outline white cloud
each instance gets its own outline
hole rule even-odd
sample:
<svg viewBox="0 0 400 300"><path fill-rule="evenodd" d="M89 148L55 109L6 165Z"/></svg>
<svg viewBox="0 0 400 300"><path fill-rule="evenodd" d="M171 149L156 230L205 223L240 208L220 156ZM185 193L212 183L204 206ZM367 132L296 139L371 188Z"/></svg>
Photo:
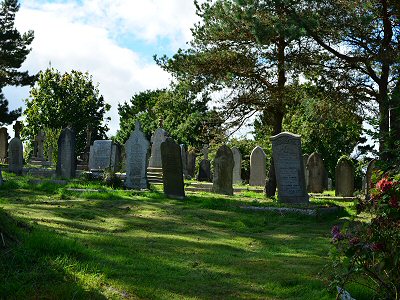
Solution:
<svg viewBox="0 0 400 300"><path fill-rule="evenodd" d="M34 73L47 68L50 61L52 66L62 72L69 71L73 69L87 71L92 75L95 82L99 82L99 88L108 103L112 104L111 119L111 134L115 134L118 125L117 103L129 100L132 95L142 90L166 87L169 82L169 75L163 71L152 61L151 56L155 53L159 53L161 47L173 52L179 47L185 47L185 42L191 39L190 29L196 21L195 10L192 0L148 0L144 1L134 0L86 0L81 4L77 1L61 1L25 0L22 4L16 20L16 26L22 32L32 29L35 33L35 38L32 45L32 50L22 68ZM9 104L11 108L23 106L22 99L28 96L27 89L8 88L4 91L8 99L20 99ZM128 35L137 43L131 48L146 49L152 53L145 53L121 46L115 41Z"/></svg>

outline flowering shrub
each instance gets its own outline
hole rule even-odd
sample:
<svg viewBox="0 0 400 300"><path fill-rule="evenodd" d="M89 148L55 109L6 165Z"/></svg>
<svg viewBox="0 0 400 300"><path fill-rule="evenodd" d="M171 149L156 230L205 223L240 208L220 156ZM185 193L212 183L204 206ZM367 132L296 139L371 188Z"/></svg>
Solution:
<svg viewBox="0 0 400 300"><path fill-rule="evenodd" d="M358 213L365 212L369 212L373 215L370 223L354 222L346 224L341 228L334 226L331 231L332 235L332 242L335 246L334 259L334 264L336 268L340 266L345 267L337 270L334 284L344 287L347 283L356 282L375 291L375 299L400 299L400 182L389 178L390 177L384 177L376 183L375 188L371 191L371 195L370 199L364 201L360 200L357 207Z"/></svg>

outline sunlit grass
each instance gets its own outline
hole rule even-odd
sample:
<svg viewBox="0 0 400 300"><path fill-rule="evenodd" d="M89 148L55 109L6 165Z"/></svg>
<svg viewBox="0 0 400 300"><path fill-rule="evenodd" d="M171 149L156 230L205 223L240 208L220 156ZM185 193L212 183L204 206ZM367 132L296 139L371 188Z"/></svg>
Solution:
<svg viewBox="0 0 400 300"><path fill-rule="evenodd" d="M29 184L29 179L5 175L6 185L0 188L0 207L13 218L7 218L0 210L0 219L6 219L8 225L3 227L14 236L6 239L7 246L1 253L0 298L95 299L250 299L335 299L335 294L327 290L327 285L318 275L328 262L328 255L330 247L330 228L338 221L332 219L320 220L310 217L291 215L282 215L271 212L254 212L241 209L242 205L277 205L273 200L264 198L262 194L247 191L232 197L203 193L187 193L187 200L166 199L163 195L161 186L155 187L150 191L113 190L96 183L74 181L65 186L48 183L37 186ZM70 191L70 187L100 190L88 192Z"/></svg>

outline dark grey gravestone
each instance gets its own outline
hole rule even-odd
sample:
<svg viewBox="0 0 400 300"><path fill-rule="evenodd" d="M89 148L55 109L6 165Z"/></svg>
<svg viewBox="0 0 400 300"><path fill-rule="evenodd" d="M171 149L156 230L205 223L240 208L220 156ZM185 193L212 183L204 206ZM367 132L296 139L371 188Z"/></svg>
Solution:
<svg viewBox="0 0 400 300"><path fill-rule="evenodd" d="M0 161L4 162L7 158L8 144L8 135L7 128L3 127L1 128L0 129Z"/></svg>
<svg viewBox="0 0 400 300"><path fill-rule="evenodd" d="M369 199L369 192L372 187L373 189L372 180L372 175L373 173L376 169L376 164L377 160L375 159L374 159L370 161L367 167L367 169L365 177L365 191L366 199Z"/></svg>
<svg viewBox="0 0 400 300"><path fill-rule="evenodd" d="M303 154L303 165L305 177L306 187L308 186L308 176L307 163L309 156L308 154Z"/></svg>
<svg viewBox="0 0 400 300"><path fill-rule="evenodd" d="M104 170L111 167L111 158L113 142L110 140L97 140L93 142L93 144L90 149L89 166L89 170Z"/></svg>
<svg viewBox="0 0 400 300"><path fill-rule="evenodd" d="M121 168L121 149L120 145L116 144L112 144L111 156L110 161L110 167L112 172L119 172Z"/></svg>
<svg viewBox="0 0 400 300"><path fill-rule="evenodd" d="M149 162L149 167L152 168L161 168L162 166L161 151L160 149L161 145L166 139L168 135L166 131L162 128L158 128L154 133L151 139L152 146L151 147L151 154Z"/></svg>
<svg viewBox="0 0 400 300"><path fill-rule="evenodd" d="M265 153L261 147L257 146L253 150L250 157L250 174L249 185L252 186L263 186L265 185L266 175L266 155Z"/></svg>
<svg viewBox="0 0 400 300"><path fill-rule="evenodd" d="M234 147L230 150L232 150L234 160L233 177L233 182L234 184L238 184L242 183L241 174L241 167L242 157L240 152L238 148L236 147Z"/></svg>
<svg viewBox="0 0 400 300"><path fill-rule="evenodd" d="M188 152L187 161L187 167L188 175L192 178L194 178L196 169L196 155L194 151L190 151Z"/></svg>
<svg viewBox="0 0 400 300"><path fill-rule="evenodd" d="M15 135L15 136L10 142L8 146L8 164L9 162L8 170L13 173L20 174L22 173L23 165L23 147L22 143L20 139L20 132L22 128L22 125L20 121L16 121L13 127Z"/></svg>
<svg viewBox="0 0 400 300"><path fill-rule="evenodd" d="M214 193L229 195L233 195L233 175L234 161L233 154L231 150L228 146L224 145L218 149L214 161L214 170L213 185L212 189Z"/></svg>
<svg viewBox="0 0 400 300"><path fill-rule="evenodd" d="M164 192L167 197L178 199L185 199L184 185L182 164L181 153L181 149L179 145L171 138L167 138L166 141L161 144L162 170L163 170L163 186Z"/></svg>
<svg viewBox="0 0 400 300"><path fill-rule="evenodd" d="M149 186L147 176L147 165L149 152L150 142L146 138L144 134L141 130L140 123L136 121L135 129L130 136L130 137L125 144L126 168L126 173L125 186L129 188L136 189L147 189Z"/></svg>
<svg viewBox="0 0 400 300"><path fill-rule="evenodd" d="M209 182L212 180L211 171L211 163L208 159L208 145L204 145L202 150L201 152L203 153L204 157L199 166L199 171L197 179L199 181L205 181Z"/></svg>
<svg viewBox="0 0 400 300"><path fill-rule="evenodd" d="M58 141L58 160L57 164L56 171L57 176L64 178L74 178L76 174L76 158L75 154L76 140L75 131L68 127L61 131Z"/></svg>
<svg viewBox="0 0 400 300"><path fill-rule="evenodd" d="M323 192L325 183L324 182L325 174L325 170L322 158L320 154L314 152L310 156L307 162L308 178L308 192L315 193L321 193Z"/></svg>
<svg viewBox="0 0 400 300"><path fill-rule="evenodd" d="M309 203L309 197L307 193L305 182L303 159L301 151L301 136L285 132L284 132L272 137L271 136L273 156L278 189L278 197L280 202L285 203Z"/></svg>
<svg viewBox="0 0 400 300"><path fill-rule="evenodd" d="M187 165L187 153L185 147L185 145L183 144L180 145L181 151L181 156L182 162L183 174L185 178L188 176Z"/></svg>
<svg viewBox="0 0 400 300"><path fill-rule="evenodd" d="M354 193L354 167L352 163L346 159L344 158L340 158L336 166L335 172L336 174L336 180L335 195L337 196L348 197L352 197Z"/></svg>

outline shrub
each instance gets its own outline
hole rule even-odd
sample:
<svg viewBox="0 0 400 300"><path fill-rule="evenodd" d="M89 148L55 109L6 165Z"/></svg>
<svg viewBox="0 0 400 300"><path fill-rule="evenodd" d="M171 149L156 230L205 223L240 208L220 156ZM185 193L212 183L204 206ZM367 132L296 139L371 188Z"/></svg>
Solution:
<svg viewBox="0 0 400 300"><path fill-rule="evenodd" d="M370 199L366 200L360 200L357 206L358 213L364 212L368 212L372 213L372 218L370 223L347 223L340 229L338 225L332 228L332 241L335 246L334 257L334 265L343 267L335 270L335 278L334 283L342 287L352 282L357 282L371 288L375 294L375 299L399 299L400 289L400 181L390 178L386 176L376 183L376 187L372 190Z"/></svg>

